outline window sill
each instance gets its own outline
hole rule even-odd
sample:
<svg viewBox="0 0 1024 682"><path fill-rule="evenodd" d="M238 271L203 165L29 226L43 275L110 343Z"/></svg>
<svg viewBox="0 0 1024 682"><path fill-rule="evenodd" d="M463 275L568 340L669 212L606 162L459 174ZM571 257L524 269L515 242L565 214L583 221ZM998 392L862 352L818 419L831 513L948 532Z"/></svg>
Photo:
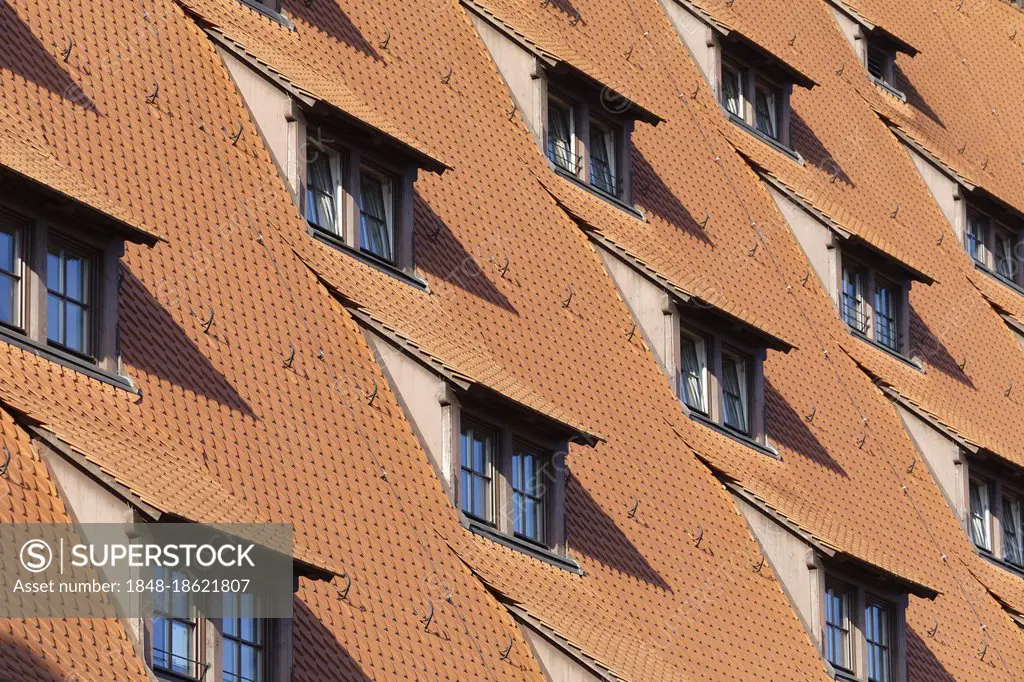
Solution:
<svg viewBox="0 0 1024 682"><path fill-rule="evenodd" d="M907 101L906 94L882 80L870 74L868 75L874 83L883 90L903 102Z"/></svg>
<svg viewBox="0 0 1024 682"><path fill-rule="evenodd" d="M992 270L987 266L971 258L976 269L1003 285L1011 289L1020 295L1024 295L1024 286L1021 285Z"/></svg>
<svg viewBox="0 0 1024 682"><path fill-rule="evenodd" d="M102 382L127 391L138 396L140 392L129 377L102 369L87 360L73 354L33 340L7 327L0 326L0 341L5 341L24 350Z"/></svg>
<svg viewBox="0 0 1024 682"><path fill-rule="evenodd" d="M170 682L197 682L201 677L174 672L153 666L152 670L154 675L159 680L166 680Z"/></svg>
<svg viewBox="0 0 1024 682"><path fill-rule="evenodd" d="M309 226L310 234L316 239L355 258L368 265L384 273L423 291L430 293L430 288L426 281L412 274L408 273L388 262L373 255L353 248L336 236L310 224Z"/></svg>
<svg viewBox="0 0 1024 682"><path fill-rule="evenodd" d="M562 169L549 160L548 163L550 168L558 175L564 178L584 190L626 212L639 220L646 221L646 216L637 208L626 203L620 199L580 180L580 179L571 173Z"/></svg>
<svg viewBox="0 0 1024 682"><path fill-rule="evenodd" d="M780 453L774 448L761 443L746 435L713 421L706 416L693 410L689 410L691 419L706 426L711 429L735 441L771 458L779 460L782 459Z"/></svg>
<svg viewBox="0 0 1024 682"><path fill-rule="evenodd" d="M289 18L282 13L272 10L258 2L258 0L238 0L243 4L257 12L279 23L290 30L295 31L294 25Z"/></svg>
<svg viewBox="0 0 1024 682"><path fill-rule="evenodd" d="M975 550L983 559L1018 576L1024 578L1024 566L1018 566L1004 559L999 558L990 552L975 546Z"/></svg>
<svg viewBox="0 0 1024 682"><path fill-rule="evenodd" d="M725 112L730 121L745 131L801 165L805 164L803 157L795 150L782 144L781 142L761 132L747 123L747 122L726 110Z"/></svg>
<svg viewBox="0 0 1024 682"><path fill-rule="evenodd" d="M847 329L852 336L874 347L895 359L905 364L919 372L924 373L924 368L922 364L915 360L910 358L871 338L847 325Z"/></svg>
<svg viewBox="0 0 1024 682"><path fill-rule="evenodd" d="M571 556L559 554L527 540L500 532L491 526L460 513L463 526L472 532L507 547L577 575L584 575L584 572L579 565Z"/></svg>
<svg viewBox="0 0 1024 682"><path fill-rule="evenodd" d="M863 678L859 677L853 673L833 667L834 675L834 679L843 682L863 682Z"/></svg>

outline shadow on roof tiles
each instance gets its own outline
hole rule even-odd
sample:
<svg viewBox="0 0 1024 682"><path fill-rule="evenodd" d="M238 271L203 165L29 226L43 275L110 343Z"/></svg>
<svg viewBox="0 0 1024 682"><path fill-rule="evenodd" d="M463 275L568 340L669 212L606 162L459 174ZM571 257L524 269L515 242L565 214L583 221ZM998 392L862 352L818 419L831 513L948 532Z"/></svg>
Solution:
<svg viewBox="0 0 1024 682"><path fill-rule="evenodd" d="M945 125L937 113L929 105L925 99L914 86L903 70L897 64L895 67L895 81L899 89L906 95L907 101L912 107L926 116L942 128L945 129Z"/></svg>
<svg viewBox="0 0 1024 682"><path fill-rule="evenodd" d="M934 333L911 305L910 310L910 323L912 356L921 359L930 366L942 372L948 376L973 389L975 385L960 366L963 358L959 360L953 357L938 336ZM953 329L945 329L946 336Z"/></svg>
<svg viewBox="0 0 1024 682"><path fill-rule="evenodd" d="M295 20L318 28L328 35L379 62L382 58L374 46L355 25L339 5L339 0L323 0L316 2L308 2L304 0L283 0L282 6L287 15Z"/></svg>
<svg viewBox="0 0 1024 682"><path fill-rule="evenodd" d="M12 72L61 97L71 103L92 112L98 112L94 104L78 84L36 37L29 28L18 16L12 6L4 2L0 2L0 35L4 36L0 48L0 83L4 80L3 71ZM52 36L55 44L66 40L66 36Z"/></svg>
<svg viewBox="0 0 1024 682"><path fill-rule="evenodd" d="M571 552L588 556L594 560L622 573L630 575L668 592L673 590L620 529L618 524L585 489L579 480L570 474L567 478L566 487L567 511L566 516L567 530ZM637 513L634 519L628 519L624 505L620 522L646 524L644 514L657 514L657 509L648 508L642 513Z"/></svg>
<svg viewBox="0 0 1024 682"><path fill-rule="evenodd" d="M581 14L571 1L572 0L543 0L537 4L541 4L542 8L545 4L564 13L569 17L573 19L577 17L581 17ZM584 20L579 22L585 27L586 23Z"/></svg>
<svg viewBox="0 0 1024 682"><path fill-rule="evenodd" d="M416 191L415 216L416 265L423 270L476 296L517 315L518 311L490 279L486 268L490 268L494 275L499 278L507 255L513 248L499 230L493 231L476 256L470 254L442 218L438 216L422 197ZM512 284L517 286L517 280L510 271L505 277ZM520 268L529 266L518 264Z"/></svg>
<svg viewBox="0 0 1024 682"><path fill-rule="evenodd" d="M956 682L956 678L950 673L945 668L930 649L928 643L920 637L912 626L908 623L906 628L907 634L908 658L909 668L913 671L914 679L926 679L930 682ZM936 638L929 641L942 645L942 639L943 631L941 627L936 632Z"/></svg>
<svg viewBox="0 0 1024 682"><path fill-rule="evenodd" d="M121 286L122 305L121 320L121 349L126 364L167 381L251 417L256 417L249 405L235 390L225 376L218 371L161 304L150 293L142 282L126 269L122 269L123 275ZM216 316L210 333L223 343L224 331L217 329Z"/></svg>
<svg viewBox="0 0 1024 682"><path fill-rule="evenodd" d="M673 190L666 185L640 150L634 147L632 155L633 163L633 184L636 202L650 213L656 215L707 245L714 246L713 242L688 209L682 204Z"/></svg>
<svg viewBox="0 0 1024 682"><path fill-rule="evenodd" d="M296 595L294 602L294 646L295 650L293 679L297 682L319 682L326 679L345 680L349 682L370 682L371 678L338 640L336 635L326 628L320 620L324 616L313 613L304 601Z"/></svg>
<svg viewBox="0 0 1024 682"><path fill-rule="evenodd" d="M852 188L856 186L852 180L799 113L794 109L792 113L792 135L794 148L804 157L807 162L826 174L844 183Z"/></svg>
<svg viewBox="0 0 1024 682"><path fill-rule="evenodd" d="M767 430L770 440L799 455L845 478L847 474L840 464L833 459L827 450L808 427L804 417L794 410L779 391L775 388L770 380L766 378L764 387Z"/></svg>
<svg viewBox="0 0 1024 682"><path fill-rule="evenodd" d="M53 641L53 636L45 633L55 628L38 619L10 619L5 622L5 629L13 626L19 630L35 633L31 641L15 638L8 632L0 632L0 682L65 682L79 679L78 675L70 669L62 670L53 662L38 655L34 649L43 648L52 648L51 655L69 661L69 653L66 649L58 651L59 644ZM75 619L64 621L55 621L56 632L67 632L70 636L81 635ZM80 650L74 652L73 656L84 663L94 652L84 652ZM91 665L96 666L101 661L91 660ZM63 643L71 643L68 639Z"/></svg>

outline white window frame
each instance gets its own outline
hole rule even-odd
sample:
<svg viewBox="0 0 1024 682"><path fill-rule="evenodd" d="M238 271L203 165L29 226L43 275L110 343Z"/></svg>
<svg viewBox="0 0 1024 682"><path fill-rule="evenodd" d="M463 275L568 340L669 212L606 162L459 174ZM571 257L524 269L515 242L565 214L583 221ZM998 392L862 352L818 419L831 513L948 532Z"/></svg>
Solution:
<svg viewBox="0 0 1024 682"><path fill-rule="evenodd" d="M9 225L4 222L0 222L0 231L11 235L13 242L13 272L3 271L2 277L12 278L15 280L13 284L14 290L12 306L12 322L0 322L2 325L21 332L25 329L25 311L26 265L24 255L25 227L16 225ZM0 221L3 217L3 213L0 213Z"/></svg>
<svg viewBox="0 0 1024 682"><path fill-rule="evenodd" d="M685 365L682 356L682 344L680 344L679 375L679 381L678 394L681 400L690 408L706 416L710 416L710 389L708 377L708 369L710 353L710 344L708 339L705 335L689 330L685 327L680 330L681 340L686 339L694 343L699 370L700 406L694 406L689 404L686 399L687 391L686 385L687 379Z"/></svg>
<svg viewBox="0 0 1024 682"><path fill-rule="evenodd" d="M335 229L311 223L315 229L321 230L343 240L347 239L348 228L344 206L346 187L343 158L342 152L317 142L311 136L308 140L307 150L312 149L318 154L324 154L328 156L333 185ZM305 174L304 213L308 222L310 194L309 187L310 181L309 168L314 159L307 159Z"/></svg>
<svg viewBox="0 0 1024 682"><path fill-rule="evenodd" d="M969 480L969 492L967 505L968 523L970 538L976 547L988 552L993 552L992 533L992 507L991 486L987 481L972 476ZM983 525L984 538L981 543L975 535L975 513L970 493L975 487L981 491L980 501L982 508L981 518Z"/></svg>

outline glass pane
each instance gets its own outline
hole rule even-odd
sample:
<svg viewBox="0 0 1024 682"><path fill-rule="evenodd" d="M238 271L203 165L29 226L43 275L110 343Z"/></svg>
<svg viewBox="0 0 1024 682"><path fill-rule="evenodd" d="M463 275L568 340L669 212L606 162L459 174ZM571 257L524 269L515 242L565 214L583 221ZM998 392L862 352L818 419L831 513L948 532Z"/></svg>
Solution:
<svg viewBox="0 0 1024 682"><path fill-rule="evenodd" d="M536 495L537 482L536 479L536 458L532 455L524 455L522 458L524 467L523 478L523 488L529 495Z"/></svg>
<svg viewBox="0 0 1024 682"><path fill-rule="evenodd" d="M525 532L523 519L524 513L524 499L522 493L513 493L513 508L514 532L518 534L522 534Z"/></svg>
<svg viewBox="0 0 1024 682"><path fill-rule="evenodd" d="M682 397L686 405L691 408L706 413L707 409L705 400L703 344L698 345L696 341L688 337L681 337Z"/></svg>
<svg viewBox="0 0 1024 682"><path fill-rule="evenodd" d="M735 116L742 117L741 106L741 78L739 73L729 68L723 68L723 83L722 100L724 105L729 112Z"/></svg>
<svg viewBox="0 0 1024 682"><path fill-rule="evenodd" d="M168 657L169 648L167 639L168 625L167 621L163 618L154 618L152 622L153 638L153 665L159 667L168 667Z"/></svg>
<svg viewBox="0 0 1024 682"><path fill-rule="evenodd" d="M983 484L972 481L970 485L970 506L972 539L977 546L986 550L990 549L988 526L988 510L989 506L987 486Z"/></svg>
<svg viewBox="0 0 1024 682"><path fill-rule="evenodd" d="M521 532L526 536L532 539L538 539L537 516L537 504L535 500L524 498L525 507L524 512L525 529Z"/></svg>
<svg viewBox="0 0 1024 682"><path fill-rule="evenodd" d="M13 232L0 231L0 269L10 273L15 273L16 250L16 238Z"/></svg>
<svg viewBox="0 0 1024 682"><path fill-rule="evenodd" d="M6 275L0 275L0 322L13 325L17 323L16 317L17 303L17 285L15 281Z"/></svg>
<svg viewBox="0 0 1024 682"><path fill-rule="evenodd" d="M487 440L478 438L473 441L473 462L472 467L474 471L485 474L488 473L487 462Z"/></svg>
<svg viewBox="0 0 1024 682"><path fill-rule="evenodd" d="M1003 276L1011 279L1015 278L1017 266L1014 256L1014 239L1009 235L1001 232L996 239L996 268L998 273Z"/></svg>
<svg viewBox="0 0 1024 682"><path fill-rule="evenodd" d="M65 310L66 316L66 331L64 345L72 349L83 353L87 351L86 327L86 312L82 307L74 303L67 302Z"/></svg>
<svg viewBox="0 0 1024 682"><path fill-rule="evenodd" d="M320 150L314 150L315 157L307 167L307 220L320 227L339 234L338 225L335 213L336 199L335 193L337 184L332 172L330 155Z"/></svg>
<svg viewBox="0 0 1024 682"><path fill-rule="evenodd" d="M512 477L512 486L513 490L524 490L523 476L522 474L524 457L519 454L513 454Z"/></svg>
<svg viewBox="0 0 1024 682"><path fill-rule="evenodd" d="M242 645L240 673L243 679L247 682L256 682L260 680L259 671L259 661L258 652L255 648Z"/></svg>
<svg viewBox="0 0 1024 682"><path fill-rule="evenodd" d="M745 373L743 365L734 358L723 356L722 360L723 376L723 396L724 418L725 424L743 432L747 432L747 408L745 398Z"/></svg>
<svg viewBox="0 0 1024 682"><path fill-rule="evenodd" d="M755 101L756 119L755 124L758 131L774 139L777 139L777 123L776 121L777 113L775 93L759 88L756 92Z"/></svg>
<svg viewBox="0 0 1024 682"><path fill-rule="evenodd" d="M84 301L84 286L85 272L87 267L82 258L71 256L65 260L66 276L66 295L71 298L77 301Z"/></svg>
<svg viewBox="0 0 1024 682"><path fill-rule="evenodd" d="M473 495L473 513L480 518L490 521L491 519L489 504L489 481L475 475L473 483L474 490Z"/></svg>
<svg viewBox="0 0 1024 682"><path fill-rule="evenodd" d="M48 339L57 343L63 343L64 339L63 318L63 300L52 294L48 294L47 299L47 333Z"/></svg>
<svg viewBox="0 0 1024 682"><path fill-rule="evenodd" d="M473 491L473 478L469 471L463 469L461 480L461 507L464 512L470 513L474 512L472 501Z"/></svg>
<svg viewBox="0 0 1024 682"><path fill-rule="evenodd" d="M600 189L613 195L617 194L617 181L615 177L614 133L595 122L591 120L590 145L591 184Z"/></svg>
<svg viewBox="0 0 1024 682"><path fill-rule="evenodd" d="M247 641L259 643L255 597L253 594L243 594L239 596L240 604L240 615L241 621L240 625L241 637Z"/></svg>
<svg viewBox="0 0 1024 682"><path fill-rule="evenodd" d="M223 670L225 682L238 682L239 668L238 664L239 646L236 642L225 639L223 642Z"/></svg>
<svg viewBox="0 0 1024 682"><path fill-rule="evenodd" d="M46 276L47 282L47 288L55 292L63 293L62 281L61 252L55 253L51 251L47 257L47 272Z"/></svg>
<svg viewBox="0 0 1024 682"><path fill-rule="evenodd" d="M548 121L549 130L548 149L549 158L559 167L573 174L577 173L575 155L572 150L573 146L572 113L570 108L562 106L553 100L549 100Z"/></svg>
<svg viewBox="0 0 1024 682"><path fill-rule="evenodd" d="M191 627L187 624L171 620L171 669L180 672L187 673L189 670L189 665L191 657Z"/></svg>

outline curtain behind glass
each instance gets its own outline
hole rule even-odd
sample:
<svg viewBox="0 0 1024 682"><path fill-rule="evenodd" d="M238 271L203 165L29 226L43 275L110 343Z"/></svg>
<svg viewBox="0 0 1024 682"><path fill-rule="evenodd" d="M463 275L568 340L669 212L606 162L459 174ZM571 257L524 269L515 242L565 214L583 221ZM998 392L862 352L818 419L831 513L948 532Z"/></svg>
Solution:
<svg viewBox="0 0 1024 682"><path fill-rule="evenodd" d="M691 339L683 337L681 341L681 352L683 368L683 399L689 407L706 413L707 409L704 400L705 395L702 383L702 369L700 360L698 356L696 342Z"/></svg>
<svg viewBox="0 0 1024 682"><path fill-rule="evenodd" d="M745 392L741 378L741 369L737 360L723 357L722 362L723 371L725 420L725 424L744 432L747 432L747 417L745 407Z"/></svg>
<svg viewBox="0 0 1024 682"><path fill-rule="evenodd" d="M755 97L756 119L756 127L758 131L777 140L777 113L774 93L758 89Z"/></svg>
<svg viewBox="0 0 1024 682"><path fill-rule="evenodd" d="M572 147L571 109L552 104L549 108L549 154L553 162L562 169L574 174L577 172Z"/></svg>
<svg viewBox="0 0 1024 682"><path fill-rule="evenodd" d="M980 547L985 549L989 549L989 543L986 522L988 503L986 498L987 494L987 487L973 484L970 487L970 505L972 538L975 544Z"/></svg>
<svg viewBox="0 0 1024 682"><path fill-rule="evenodd" d="M338 223L335 213L336 199L335 195L336 187L331 168L330 156L322 152L318 152L315 159L308 164L307 175L307 220L317 226L339 235Z"/></svg>
<svg viewBox="0 0 1024 682"><path fill-rule="evenodd" d="M740 86L739 82L740 78L739 74L729 69L723 69L723 103L729 112L738 117L743 117L740 108Z"/></svg>
<svg viewBox="0 0 1024 682"><path fill-rule="evenodd" d="M1023 559L1020 544L1021 522L1021 506L1019 501L1006 499L1004 503L1004 539L1006 560L1012 563L1020 565Z"/></svg>
<svg viewBox="0 0 1024 682"><path fill-rule="evenodd" d="M364 172L361 176L362 214L362 228L361 241L362 249L389 261L393 260L392 235L389 225L384 183L378 178Z"/></svg>
<svg viewBox="0 0 1024 682"><path fill-rule="evenodd" d="M590 137L591 171L591 184L600 189L611 194L617 194L616 181L612 172L613 143L614 135L610 132L592 123Z"/></svg>

